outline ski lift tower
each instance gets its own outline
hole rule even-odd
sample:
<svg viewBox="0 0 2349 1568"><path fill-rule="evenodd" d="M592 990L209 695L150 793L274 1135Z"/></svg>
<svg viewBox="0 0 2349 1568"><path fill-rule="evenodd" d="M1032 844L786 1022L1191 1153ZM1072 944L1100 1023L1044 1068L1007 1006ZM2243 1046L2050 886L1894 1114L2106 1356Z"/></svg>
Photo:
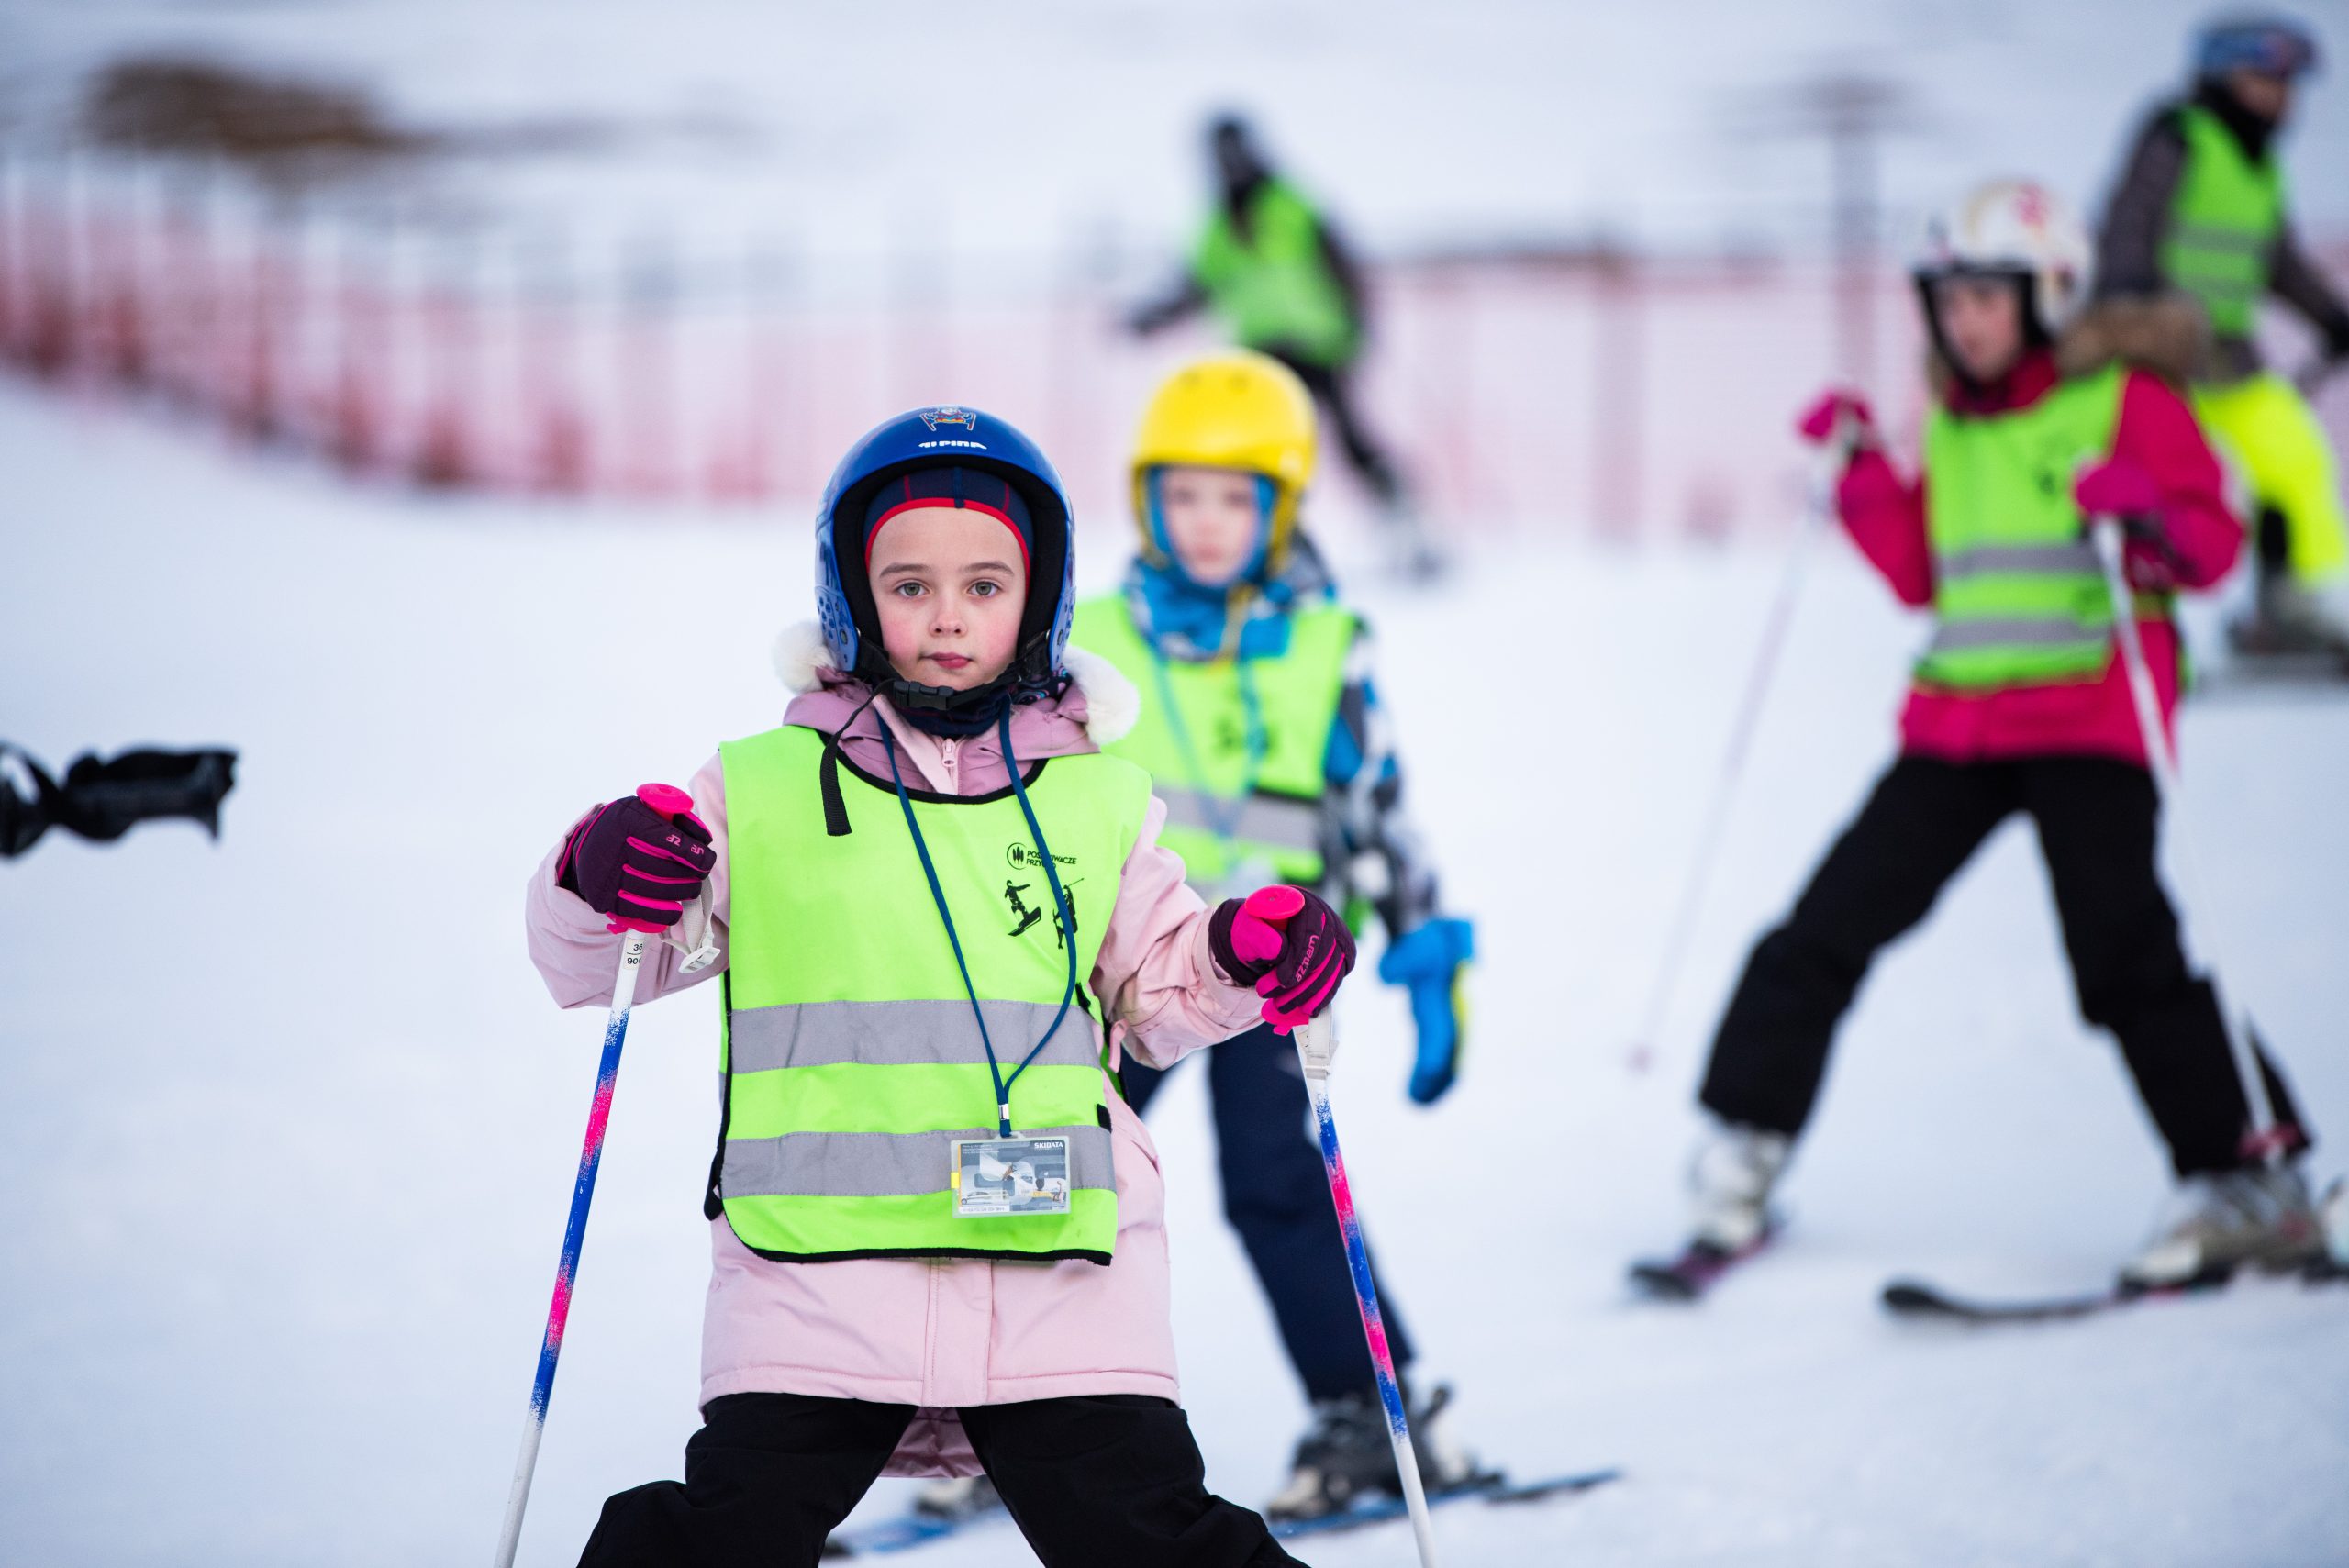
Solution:
<svg viewBox="0 0 2349 1568"><path fill-rule="evenodd" d="M1872 390L1876 366L1876 285L1882 224L1878 151L1887 136L1924 129L1930 123L1907 83L1857 69L1830 68L1765 94L1735 119L1733 129L1742 136L1822 138L1829 150L1835 367L1840 378L1864 390Z"/></svg>

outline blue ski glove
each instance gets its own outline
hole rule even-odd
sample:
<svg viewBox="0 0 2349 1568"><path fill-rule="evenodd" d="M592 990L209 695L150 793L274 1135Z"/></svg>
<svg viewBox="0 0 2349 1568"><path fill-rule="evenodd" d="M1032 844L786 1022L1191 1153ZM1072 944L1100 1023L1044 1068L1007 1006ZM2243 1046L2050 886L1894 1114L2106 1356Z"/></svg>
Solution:
<svg viewBox="0 0 2349 1568"><path fill-rule="evenodd" d="M1473 926L1466 918L1441 917L1428 921L1389 945L1380 961L1379 974L1383 982L1408 987L1418 1034L1418 1049L1408 1088L1410 1098L1419 1105L1432 1105L1449 1090L1457 1075L1466 1022L1463 974L1474 953Z"/></svg>

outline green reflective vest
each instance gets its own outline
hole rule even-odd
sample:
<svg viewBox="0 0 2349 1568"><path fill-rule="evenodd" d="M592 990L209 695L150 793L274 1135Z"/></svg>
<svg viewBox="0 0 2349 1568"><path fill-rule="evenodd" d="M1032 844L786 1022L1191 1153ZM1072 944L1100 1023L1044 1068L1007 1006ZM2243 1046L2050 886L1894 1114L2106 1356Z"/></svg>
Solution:
<svg viewBox="0 0 2349 1568"><path fill-rule="evenodd" d="M2101 678L2112 654L2112 614L2108 588L2072 492L2076 469L2110 453L2126 372L2113 364L2093 374L2063 382L2030 407L1988 417L1956 416L1936 406L1927 418L1924 450L1928 532L1932 557L1937 632L1917 672L1920 682L1966 692Z"/></svg>
<svg viewBox="0 0 2349 1568"><path fill-rule="evenodd" d="M2248 337L2254 329L2256 305L2269 287L2269 256L2282 224L2286 200L2282 172L2271 152L2254 161L2218 117L2198 105L2181 107L2177 119L2188 147L2184 169L2173 198L2161 255L2162 272L2171 284L2195 295L2205 306L2214 331L2223 337Z"/></svg>
<svg viewBox="0 0 2349 1568"><path fill-rule="evenodd" d="M943 892L1001 1073L1007 1078L1061 1017L1043 1051L1009 1087L1009 1107L1018 1134L1068 1138L1073 1195L1068 1214L957 1218L951 1189L954 1140L996 1137L997 1103L980 1029L893 784L838 762L848 832L828 833L819 773L825 738L804 727L788 726L722 746L730 905L723 1053L724 1112L713 1196L742 1243L767 1258L796 1261L896 1255L1111 1259L1118 1223L1099 1007L1085 991L1125 864L1145 818L1150 782L1138 766L1095 753L1034 762L1028 793L1073 910L1075 930L1064 931L1025 818L1011 790L965 798L907 791ZM1071 941L1076 945L1077 995L1062 1016Z"/></svg>
<svg viewBox="0 0 2349 1568"><path fill-rule="evenodd" d="M1115 663L1144 695L1141 717L1112 751L1148 771L1169 814L1159 841L1182 856L1192 885L1212 894L1275 881L1315 887L1325 880L1327 752L1358 623L1349 611L1329 605L1291 615L1288 648L1278 659L1166 660L1142 637L1122 593L1085 601L1077 609L1072 639Z"/></svg>
<svg viewBox="0 0 2349 1568"><path fill-rule="evenodd" d="M1218 205L1197 245L1192 262L1192 274L1243 347L1285 350L1315 364L1336 365L1352 359L1358 346L1358 325L1322 250L1318 215L1297 190L1278 179L1267 179L1250 198L1248 233L1243 239L1222 204Z"/></svg>

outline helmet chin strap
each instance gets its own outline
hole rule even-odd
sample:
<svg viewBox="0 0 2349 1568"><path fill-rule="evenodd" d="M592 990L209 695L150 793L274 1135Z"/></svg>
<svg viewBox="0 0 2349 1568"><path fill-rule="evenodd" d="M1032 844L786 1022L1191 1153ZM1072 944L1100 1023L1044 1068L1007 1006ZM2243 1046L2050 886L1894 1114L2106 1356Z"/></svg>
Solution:
<svg viewBox="0 0 2349 1568"><path fill-rule="evenodd" d="M925 684L901 676L880 655L868 655L863 662L876 667L863 673L867 683L888 696L899 714L914 726L929 733L957 737L977 734L987 728L1010 704L1047 694L1052 684L1049 676L1040 682L1022 673L1022 665L1040 662L1051 636L1049 629L1033 639L1001 674L977 687L959 688Z"/></svg>

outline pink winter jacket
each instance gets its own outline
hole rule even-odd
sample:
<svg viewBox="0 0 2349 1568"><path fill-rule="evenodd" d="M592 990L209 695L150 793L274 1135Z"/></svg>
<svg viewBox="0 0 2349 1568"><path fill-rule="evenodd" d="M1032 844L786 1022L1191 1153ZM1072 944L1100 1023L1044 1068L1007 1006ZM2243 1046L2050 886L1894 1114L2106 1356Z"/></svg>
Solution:
<svg viewBox="0 0 2349 1568"><path fill-rule="evenodd" d="M700 1402L740 1392L785 1392L918 1406L917 1415L885 1473L972 1475L979 1469L956 1414L957 1407L1112 1392L1177 1398L1163 1186L1155 1148L1138 1117L1109 1094L1119 1223L1113 1263L881 1259L793 1263L766 1261L743 1247L722 1217L711 1223L713 1272L705 1315ZM1260 1023L1256 994L1228 983L1208 958L1207 906L1186 884L1180 857L1157 843L1166 807L1154 798L1128 862L1090 982L1109 1022L1111 1067L1127 1052L1157 1067ZM618 940L581 899L555 884L557 844L529 884L527 911L529 953L557 1002L565 1007L608 1006ZM883 697L856 724L842 750L857 767L886 775L891 740L911 783L938 793L978 795L1007 787L1009 778L994 732L959 740L935 738L903 724ZM1104 661L1070 650L1074 685L1058 701L1015 709L1013 748L1023 761L1092 751L1130 729L1140 705L1132 687ZM795 693L784 722L832 732L847 720L870 691L822 665L813 627L785 634L776 663ZM712 940L723 950L729 912L726 808L720 762L714 757L695 774L689 791L720 852L707 889ZM696 984L725 968L725 960L681 977L674 948L649 947L638 995L647 1000Z"/></svg>

